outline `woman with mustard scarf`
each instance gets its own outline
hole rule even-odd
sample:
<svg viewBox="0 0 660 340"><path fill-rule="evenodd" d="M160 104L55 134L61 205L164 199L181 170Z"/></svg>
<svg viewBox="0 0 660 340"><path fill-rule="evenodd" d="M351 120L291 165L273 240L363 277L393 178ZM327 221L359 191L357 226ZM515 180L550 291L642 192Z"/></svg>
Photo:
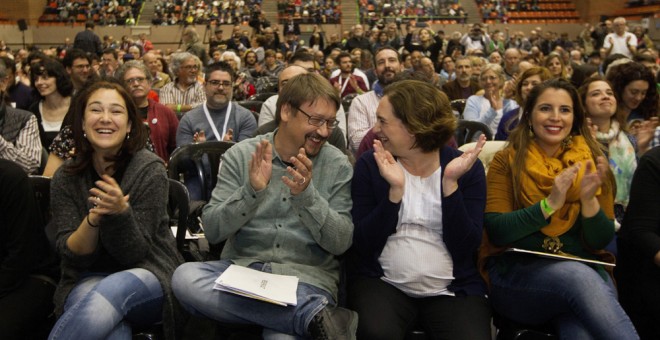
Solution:
<svg viewBox="0 0 660 340"><path fill-rule="evenodd" d="M614 236L613 211L613 183L606 159L587 127L577 90L564 79L552 79L537 86L529 93L519 125L510 134L508 147L497 153L491 163L487 177L487 201L484 227L486 231L481 250L480 263L490 283L490 299L497 314L517 322L530 325L551 324L560 339L639 339L629 318L618 303L612 279L602 266L571 260L557 260L536 255L504 250L514 248L599 260L599 255Z"/></svg>

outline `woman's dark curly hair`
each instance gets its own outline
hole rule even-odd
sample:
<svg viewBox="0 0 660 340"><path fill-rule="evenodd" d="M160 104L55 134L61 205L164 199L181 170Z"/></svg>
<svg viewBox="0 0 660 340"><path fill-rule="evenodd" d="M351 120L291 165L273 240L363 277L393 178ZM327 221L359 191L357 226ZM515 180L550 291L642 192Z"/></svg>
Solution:
<svg viewBox="0 0 660 340"><path fill-rule="evenodd" d="M634 81L640 80L647 82L649 86L645 97L636 109L645 120L658 116L658 93L654 76L650 70L640 63L635 62L631 62L615 66L607 73L607 80L612 84L614 93L620 107L623 103L623 95L625 87Z"/></svg>
<svg viewBox="0 0 660 340"><path fill-rule="evenodd" d="M66 168L67 173L79 174L87 171L92 164L92 158L95 151L93 147L86 137L83 128L84 117L88 101L93 94L98 91L104 89L116 91L124 100L127 112L129 125L130 123L131 128L118 153L105 160L114 162L113 169L115 170L125 168L131 157L141 149L144 148L148 137L148 133L140 117L136 106L132 98L121 85L113 82L103 81L98 81L83 89L80 93L75 96L72 106L73 121L72 125L73 137L75 141L76 155L73 163Z"/></svg>
<svg viewBox="0 0 660 340"><path fill-rule="evenodd" d="M48 78L55 77L56 81L56 89L59 94L64 97L68 97L72 95L73 91L73 85L70 77L62 63L49 57L46 57L31 66L30 79L33 92L42 99L44 99L37 90L35 85L38 77L42 76Z"/></svg>

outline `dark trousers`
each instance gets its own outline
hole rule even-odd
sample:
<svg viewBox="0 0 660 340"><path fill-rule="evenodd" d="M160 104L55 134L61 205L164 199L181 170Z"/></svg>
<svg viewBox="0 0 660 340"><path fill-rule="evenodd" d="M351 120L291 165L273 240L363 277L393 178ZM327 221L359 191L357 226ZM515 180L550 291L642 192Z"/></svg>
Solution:
<svg viewBox="0 0 660 340"><path fill-rule="evenodd" d="M45 338L48 334L55 318L48 318L54 312L53 297L55 289L55 285L38 278L30 277L20 287L0 299L0 334L3 339L32 339Z"/></svg>
<svg viewBox="0 0 660 340"><path fill-rule="evenodd" d="M398 289L378 278L359 277L351 282L348 287L348 307L359 314L358 339L404 339L407 333L419 326L427 335L429 339L474 340L490 340L491 309L486 298L479 296L467 296L463 297L447 296L439 296L419 298L410 297Z"/></svg>
<svg viewBox="0 0 660 340"><path fill-rule="evenodd" d="M26 173L15 163L5 160L0 160L0 186L3 190L0 196L0 339L28 339L39 338L38 333L54 309L52 301L55 285L29 275L44 263L44 254L50 251L44 232L40 216L37 212L34 195Z"/></svg>

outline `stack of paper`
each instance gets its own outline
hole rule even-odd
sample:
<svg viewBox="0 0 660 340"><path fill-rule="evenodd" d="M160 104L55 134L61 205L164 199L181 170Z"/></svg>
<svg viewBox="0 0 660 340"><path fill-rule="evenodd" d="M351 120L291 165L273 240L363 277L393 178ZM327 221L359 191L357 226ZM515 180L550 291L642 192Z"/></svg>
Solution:
<svg viewBox="0 0 660 340"><path fill-rule="evenodd" d="M236 265L230 265L215 281L214 289L223 291L283 306L292 305L297 305L297 299L296 294L299 278L294 276L279 275L264 272Z"/></svg>

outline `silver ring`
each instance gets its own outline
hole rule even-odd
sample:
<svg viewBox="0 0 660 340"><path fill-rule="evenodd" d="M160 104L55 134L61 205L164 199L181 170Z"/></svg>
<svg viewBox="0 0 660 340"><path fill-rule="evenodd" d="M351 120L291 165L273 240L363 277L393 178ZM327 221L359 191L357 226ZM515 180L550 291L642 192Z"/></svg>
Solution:
<svg viewBox="0 0 660 340"><path fill-rule="evenodd" d="M302 185L306 182L306 178L304 177L303 177L301 182L298 182L298 184Z"/></svg>

